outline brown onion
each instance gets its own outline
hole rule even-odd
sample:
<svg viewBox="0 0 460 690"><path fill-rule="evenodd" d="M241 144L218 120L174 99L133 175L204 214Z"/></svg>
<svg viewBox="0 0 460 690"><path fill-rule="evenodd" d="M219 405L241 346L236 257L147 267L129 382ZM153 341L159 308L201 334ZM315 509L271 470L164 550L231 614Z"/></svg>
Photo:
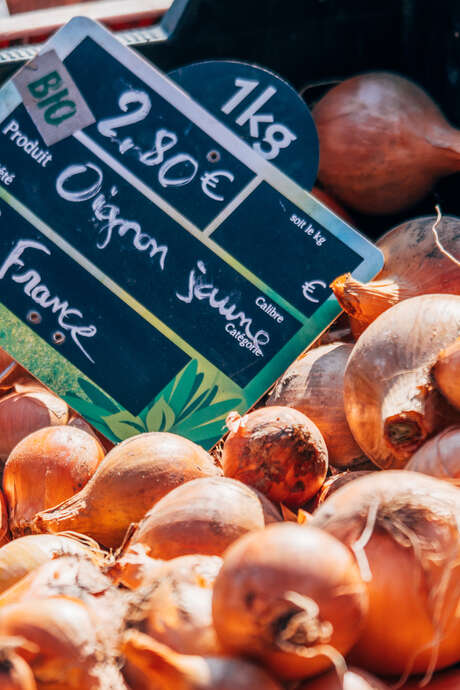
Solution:
<svg viewBox="0 0 460 690"><path fill-rule="evenodd" d="M422 684L424 679L412 679L405 684L400 690L420 690L423 686L423 690L459 690L460 686L460 668L445 671L441 673L435 674L428 684Z"/></svg>
<svg viewBox="0 0 460 690"><path fill-rule="evenodd" d="M460 332L460 296L448 295L425 295L406 300L396 305L379 316L360 337L353 350L346 368L344 380L344 400L348 423L356 440L367 456L377 465L385 469L403 467L420 445L430 436L454 422L459 416L452 408L448 409L431 383L430 370L440 350L455 339Z"/></svg>
<svg viewBox="0 0 460 690"><path fill-rule="evenodd" d="M197 554L175 558L165 563L158 569L150 586L143 589L141 603L136 606L136 626L163 644L182 654L193 654L203 656L212 656L221 654L221 649L217 639L212 620L212 597L214 581L222 565L222 558Z"/></svg>
<svg viewBox="0 0 460 690"><path fill-rule="evenodd" d="M359 666L376 673L389 674L431 673L460 660L460 619L457 609L460 595L460 490L440 480L417 473L400 470L373 473L348 484L337 491L315 512L310 524L327 531L354 551L368 585L370 604L362 633L349 658Z"/></svg>
<svg viewBox="0 0 460 690"><path fill-rule="evenodd" d="M52 507L72 496L83 488L94 473L104 456L104 451L98 440L88 433L73 426L62 425L55 427L45 427L30 434L17 444L10 454L4 468L3 487L8 504L10 520L10 528L14 536L21 536L29 531L31 522L38 512Z"/></svg>
<svg viewBox="0 0 460 690"><path fill-rule="evenodd" d="M92 557L103 563L104 555L95 542L82 535L65 536L59 535L30 535L16 539L5 545L0 550L0 594L8 589L34 569L56 557L67 555L84 555L90 553Z"/></svg>
<svg viewBox="0 0 460 690"><path fill-rule="evenodd" d="M0 489L0 548L4 545L9 542L9 528L7 508L5 497Z"/></svg>
<svg viewBox="0 0 460 690"><path fill-rule="evenodd" d="M342 654L346 654L358 638L364 623L367 607L367 592L351 552L337 540L321 530L291 523L268 526L264 531L247 534L231 546L224 556L224 563L214 585L213 608L214 625L222 647L228 652L253 656L259 659L281 677L289 679L310 677L330 667L333 662L339 664Z"/></svg>
<svg viewBox="0 0 460 690"><path fill-rule="evenodd" d="M178 654L150 637L135 630L126 632L123 648L124 655L128 661L125 674L132 690L202 690L281 690L281 686L263 670L253 664L241 659L231 659Z"/></svg>
<svg viewBox="0 0 460 690"><path fill-rule="evenodd" d="M460 133L448 124L438 107L422 89L412 82L398 75L382 72L372 72L348 79L331 89L314 107L313 116L318 132L321 152L318 179L338 200L363 213L376 214L394 213L410 207L426 195L438 179L460 169Z"/></svg>
<svg viewBox="0 0 460 690"><path fill-rule="evenodd" d="M14 391L0 399L0 461L6 459L15 445L29 434L43 427L66 424L70 412L65 402L38 384L15 384Z"/></svg>
<svg viewBox="0 0 460 690"><path fill-rule="evenodd" d="M286 405L295 408L311 419L321 432L326 444L331 465L338 467L347 467L362 463L366 458L354 439L352 435L346 419L343 398L343 381L345 368L354 345L336 342L309 350L294 361L278 381L269 398L267 405Z"/></svg>
<svg viewBox="0 0 460 690"><path fill-rule="evenodd" d="M344 485L361 477L371 473L368 471L347 471L332 476L327 479L316 496L314 502L314 509L315 509L324 502L327 498Z"/></svg>
<svg viewBox="0 0 460 690"><path fill-rule="evenodd" d="M326 477L328 466L328 453L323 437L314 423L299 411L288 407L275 406L268 408L259 408L241 418L237 412L230 413L227 418L227 426L231 430L224 443L221 461L225 476L234 478L257 489L273 501L283 503L292 508L297 508L311 498L318 490Z"/></svg>
<svg viewBox="0 0 460 690"><path fill-rule="evenodd" d="M437 387L450 404L460 410L460 338L459 338L439 354L438 358L433 368L433 374ZM457 272L460 273L460 269L457 268Z"/></svg>
<svg viewBox="0 0 460 690"><path fill-rule="evenodd" d="M115 665L116 650L112 649L106 639L104 628L95 614L84 604L78 600L66 597L55 597L47 599L17 603L4 608L0 611L0 636L15 637L22 638L36 647L36 652L17 650L30 666L40 689L48 687L54 690L100 690L107 688L122 690L125 686Z"/></svg>
<svg viewBox="0 0 460 690"><path fill-rule="evenodd" d="M229 545L239 537L249 531L262 529L267 523L280 518L269 501L239 481L223 477L210 477L190 481L176 488L157 503L145 516L127 543L123 554L129 553L132 547L142 544L148 551L150 558L167 560L188 554L221 555Z"/></svg>
<svg viewBox="0 0 460 690"><path fill-rule="evenodd" d="M329 672L300 685L299 690L390 690L390 687L381 680L362 670L351 667L344 675L341 679L335 670Z"/></svg>
<svg viewBox="0 0 460 690"><path fill-rule="evenodd" d="M384 267L375 280L365 284L346 274L334 280L331 286L335 295L343 309L352 317L351 322L353 332L358 335L379 315L395 304L408 298L424 294L460 294L460 271L458 266L445 252L460 257L460 219L452 216L443 216L436 229L444 252L436 245L433 229L435 217L416 218L402 223L381 237L377 243L384 256Z"/></svg>
<svg viewBox="0 0 460 690"><path fill-rule="evenodd" d="M138 522L153 505L175 487L196 477L215 476L221 473L208 453L195 443L174 434L163 432L152 432L138 435L124 441L108 453L90 480L81 491L54 508L38 513L33 522L33 530L38 532L72 530L83 533L93 538L106 547L115 548L120 546L126 531L131 523Z"/></svg>
<svg viewBox="0 0 460 690"><path fill-rule="evenodd" d="M460 486L460 426L453 426L445 429L437 435L422 445L409 461L405 468L411 471L420 472L449 481Z"/></svg>

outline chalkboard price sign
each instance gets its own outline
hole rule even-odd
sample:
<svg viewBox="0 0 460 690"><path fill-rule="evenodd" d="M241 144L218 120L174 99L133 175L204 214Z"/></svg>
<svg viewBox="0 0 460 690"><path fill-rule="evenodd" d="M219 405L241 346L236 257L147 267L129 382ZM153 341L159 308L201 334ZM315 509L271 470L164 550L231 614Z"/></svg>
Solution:
<svg viewBox="0 0 460 690"><path fill-rule="evenodd" d="M347 225L191 97L173 81L120 43L107 31L92 21L77 17L46 43L36 65L27 66L0 90L0 345L101 431L115 441L146 430L166 430L182 434L209 448L224 434L225 416L231 410L247 411L299 353L323 331L340 310L328 286L333 278L347 270L362 281L372 278L382 266L381 252ZM279 130L265 130L265 145L280 146Z"/></svg>

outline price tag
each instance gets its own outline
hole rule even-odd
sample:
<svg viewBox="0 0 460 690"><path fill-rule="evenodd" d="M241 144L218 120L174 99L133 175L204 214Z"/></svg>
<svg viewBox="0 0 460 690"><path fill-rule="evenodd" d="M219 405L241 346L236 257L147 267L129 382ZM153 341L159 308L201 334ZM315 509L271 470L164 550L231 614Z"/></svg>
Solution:
<svg viewBox="0 0 460 690"><path fill-rule="evenodd" d="M202 105L232 130L265 159L270 161L305 189L311 190L316 180L319 162L319 141L313 118L305 102L290 85L271 71L257 66L230 60L215 60L195 63L172 71L169 76Z"/></svg>
<svg viewBox="0 0 460 690"><path fill-rule="evenodd" d="M115 441L146 430L166 430L184 435L209 449L225 432L225 415L234 408L243 414L268 388L302 350L323 331L340 310L328 284L346 270L362 281L372 278L384 263L379 249L338 218L265 157L244 141L164 74L117 41L107 30L87 19L75 18L43 47L43 52L55 51L95 120L51 145L33 120L13 79L0 90L0 345L100 430Z"/></svg>

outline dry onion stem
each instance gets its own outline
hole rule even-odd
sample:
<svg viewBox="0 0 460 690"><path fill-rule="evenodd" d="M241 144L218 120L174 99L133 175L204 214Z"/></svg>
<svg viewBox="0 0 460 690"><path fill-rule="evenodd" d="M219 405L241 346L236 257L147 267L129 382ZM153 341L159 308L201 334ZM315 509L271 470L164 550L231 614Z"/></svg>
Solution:
<svg viewBox="0 0 460 690"><path fill-rule="evenodd" d="M275 502L281 502L294 509L308 501L318 490L326 477L328 466L328 453L324 439L314 422L296 409L290 407L279 405L257 409L242 417L236 412L230 413L227 418L227 426L231 430L225 441L221 460L225 476L239 480L258 490Z"/></svg>
<svg viewBox="0 0 460 690"><path fill-rule="evenodd" d="M145 516L127 543L123 555L128 554L133 547L142 544L151 558L168 560L183 555L198 553L206 555L221 555L229 545L239 537L249 531L262 529L266 523L281 518L267 499L242 483L233 479L221 477L210 477L190 481L176 488L157 503Z"/></svg>
<svg viewBox="0 0 460 690"><path fill-rule="evenodd" d="M214 581L222 565L222 558L196 554L177 558L163 564L154 575L151 584L138 592L140 600L135 607L135 614L131 614L131 620L135 619L135 626L179 653L206 656L213 656L221 654L221 648L217 640L212 618L212 598Z"/></svg>
<svg viewBox="0 0 460 690"><path fill-rule="evenodd" d="M367 592L351 553L347 548L321 530L289 523L268 526L264 531L247 534L228 549L224 557L224 563L214 585L213 610L214 623L220 643L227 652L254 656L281 677L288 679L310 677L336 664L343 674L344 669L341 654L346 654L358 638L364 623L367 606Z"/></svg>
<svg viewBox="0 0 460 690"><path fill-rule="evenodd" d="M38 513L33 522L32 529L37 532L58 532L69 530L81 532L93 538L106 547L115 548L119 547L130 524L139 521L152 506L172 489L187 481L199 477L221 475L210 455L199 446L186 439L170 433L153 432L138 435L119 444L108 453L90 480L81 491L54 508Z"/></svg>
<svg viewBox="0 0 460 690"><path fill-rule="evenodd" d="M241 659L203 657L191 655L180 655L150 637L135 630L126 632L123 648L124 655L128 661L125 671L127 679L132 690L210 690L281 690L281 686L263 670L252 664Z"/></svg>
<svg viewBox="0 0 460 690"><path fill-rule="evenodd" d="M440 353L432 371L434 379L438 388L445 398L455 407L460 410L460 337Z"/></svg>
<svg viewBox="0 0 460 690"><path fill-rule="evenodd" d="M375 673L394 674L426 673L428 680L434 670L443 668L460 661L460 619L457 608L460 595L460 490L443 481L417 473L399 470L373 473L348 484L337 491L315 512L310 524L325 530L353 549L368 584L370 604L363 632L350 656L352 662Z"/></svg>
<svg viewBox="0 0 460 690"><path fill-rule="evenodd" d="M287 405L300 411L314 422L324 438L327 447L330 464L337 467L348 467L361 463L365 460L365 456L353 438L346 419L343 400L343 380L345 368L353 347L349 344L336 342L328 345L324 345L310 350L296 359L278 381L269 398L267 405Z"/></svg>
<svg viewBox="0 0 460 690"><path fill-rule="evenodd" d="M66 424L70 412L65 402L38 384L15 384L14 391L0 399L0 461L6 459L15 445L29 434L43 427Z"/></svg>
<svg viewBox="0 0 460 690"><path fill-rule="evenodd" d="M32 571L44 563L62 555L84 555L90 553L93 559L96 559L102 563L105 556L96 543L82 535L75 535L74 537L58 535L30 535L13 540L0 549L0 594L6 590Z"/></svg>
<svg viewBox="0 0 460 690"><path fill-rule="evenodd" d="M321 152L318 178L336 198L360 212L375 214L393 213L407 208L423 198L439 178L460 170L460 132L449 125L439 109L428 95L414 83L398 75L382 72L373 72L349 78L326 93L313 109L313 116L318 130Z"/></svg>
<svg viewBox="0 0 460 690"><path fill-rule="evenodd" d="M421 446L417 452L413 455L406 467L407 470L419 472L443 479L460 486L460 426L453 426L447 428Z"/></svg>
<svg viewBox="0 0 460 690"><path fill-rule="evenodd" d="M443 216L442 220L426 217L410 220L394 228L378 240L377 244L384 255L384 267L375 280L365 284L346 274L334 280L331 286L341 306L352 318L353 325L357 320L363 329L383 312L400 301L419 295L433 293L460 294L460 271L456 262L452 260L454 254L460 255L460 219L450 216ZM438 244L433 239L433 227L438 235Z"/></svg>
<svg viewBox="0 0 460 690"><path fill-rule="evenodd" d="M9 508L10 528L14 536L22 536L30 530L30 524L37 512L50 508L74 495L87 483L104 457L104 451L98 440L84 431L72 426L63 425L55 427L47 427L33 432L17 444L10 454L4 468L3 485Z"/></svg>
<svg viewBox="0 0 460 690"><path fill-rule="evenodd" d="M354 348L345 371L344 386L344 400L348 423L356 440L369 458L381 468L403 467L415 451L427 438L456 420L459 414L442 402L441 396L433 387L430 376L430 370L440 351L460 334L460 296L448 295L425 295L403 301L379 316L360 337Z"/></svg>
<svg viewBox="0 0 460 690"><path fill-rule="evenodd" d="M0 611L0 636L17 636L36 646L37 652L17 651L31 667L39 687L48 687L54 690L122 690L125 686L114 663L116 650L112 649L106 639L104 628L98 618L85 604L75 599L64 597L54 597L33 602L29 601L10 605Z"/></svg>

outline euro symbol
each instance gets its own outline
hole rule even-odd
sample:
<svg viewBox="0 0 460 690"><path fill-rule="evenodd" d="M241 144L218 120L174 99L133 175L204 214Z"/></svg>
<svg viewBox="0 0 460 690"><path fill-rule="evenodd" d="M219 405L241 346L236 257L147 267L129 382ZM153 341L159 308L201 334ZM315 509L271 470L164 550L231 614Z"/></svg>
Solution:
<svg viewBox="0 0 460 690"><path fill-rule="evenodd" d="M326 283L321 280L314 280L312 281L308 281L303 284L302 288L303 296L309 301L314 303L318 303L320 301L312 296L314 294L317 284L323 288L327 287Z"/></svg>
<svg viewBox="0 0 460 690"><path fill-rule="evenodd" d="M219 182L219 177L224 177L233 182L234 180L234 175L227 171L216 171L214 172L205 172L200 179L201 183L202 191L209 197L217 201L224 201L224 197L212 192L210 188L215 189Z"/></svg>

